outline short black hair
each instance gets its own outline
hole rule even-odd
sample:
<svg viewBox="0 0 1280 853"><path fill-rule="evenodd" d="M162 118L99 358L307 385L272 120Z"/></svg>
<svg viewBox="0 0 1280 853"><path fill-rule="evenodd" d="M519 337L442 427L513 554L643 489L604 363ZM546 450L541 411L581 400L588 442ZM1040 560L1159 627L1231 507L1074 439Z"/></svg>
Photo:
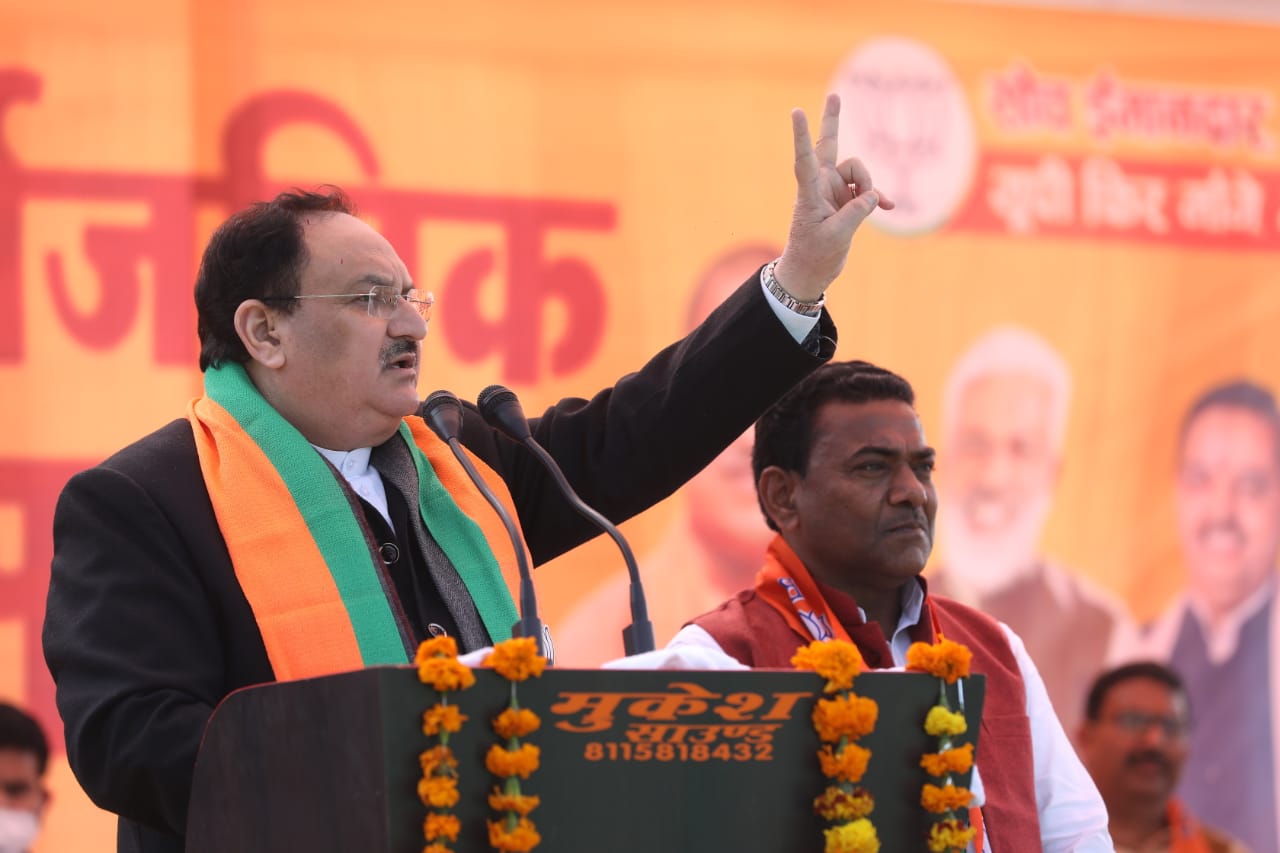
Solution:
<svg viewBox="0 0 1280 853"><path fill-rule="evenodd" d="M898 400L914 407L915 393L907 380L885 369L864 361L831 362L819 368L791 389L757 420L752 458L753 476L758 486L762 472L771 465L805 476L811 448L815 415L822 407L831 402L862 403L885 400ZM761 500L761 508L769 528L778 529Z"/></svg>
<svg viewBox="0 0 1280 853"><path fill-rule="evenodd" d="M5 702L0 702L0 750L9 750L34 754L37 764L37 775L43 776L47 768L49 757L49 746L46 736L36 719L16 706Z"/></svg>
<svg viewBox="0 0 1280 853"><path fill-rule="evenodd" d="M1102 672L1096 677L1087 694L1085 706L1085 718L1090 721L1097 721L1100 717L1102 706L1110 690L1123 682L1139 679L1151 680L1165 685L1189 703L1189 699L1184 683L1176 671L1166 665L1153 661L1135 661Z"/></svg>
<svg viewBox="0 0 1280 853"><path fill-rule="evenodd" d="M342 189L328 185L315 192L296 189L281 193L270 201L255 203L231 216L215 231L205 249L195 284L201 371L228 362L244 363L250 358L234 327L234 314L241 303L249 299L279 299L280 311L293 311L297 303L286 298L298 295L302 270L308 258L304 239L303 214L316 212L356 214L354 206Z"/></svg>
<svg viewBox="0 0 1280 853"><path fill-rule="evenodd" d="M1213 408L1238 408L1247 410L1257 416L1269 426L1272 432L1277 461L1280 465L1280 409L1272 392L1260 384L1246 379L1237 379L1209 387L1194 401L1185 414L1180 427L1178 447L1180 455L1187 434L1194 420L1207 410Z"/></svg>

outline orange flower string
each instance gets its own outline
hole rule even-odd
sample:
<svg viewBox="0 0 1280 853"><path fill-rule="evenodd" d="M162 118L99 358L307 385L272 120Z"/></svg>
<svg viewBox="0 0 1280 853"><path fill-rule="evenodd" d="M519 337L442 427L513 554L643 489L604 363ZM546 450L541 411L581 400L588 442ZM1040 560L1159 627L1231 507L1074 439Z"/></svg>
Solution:
<svg viewBox="0 0 1280 853"><path fill-rule="evenodd" d="M827 641L815 641L806 646L800 648L790 661L796 669L816 672L820 676L828 680L824 690L828 693L851 690L854 678L866 667L861 654L855 645L846 641L831 640Z"/></svg>
<svg viewBox="0 0 1280 853"><path fill-rule="evenodd" d="M423 712L422 729L425 736L438 738L438 743L419 754L423 777L418 781L417 791L419 798L429 809L423 824L424 837L428 843L422 853L453 853L444 841L456 842L461 826L460 819L449 811L458 803L458 762L448 744L450 734L457 733L467 718L457 707L448 702L448 693L470 687L476 679L470 669L457 660L457 646L452 637L431 638L420 645L414 658L420 680L440 693L440 701Z"/></svg>
<svg viewBox="0 0 1280 853"><path fill-rule="evenodd" d="M538 729L541 721L536 714L526 709L519 709L507 708L493 722L493 728L500 738L505 740L523 737Z"/></svg>
<svg viewBox="0 0 1280 853"><path fill-rule="evenodd" d="M974 796L967 788L957 784L956 776L971 772L974 762L974 747L972 743L955 746L952 739L965 733L968 727L963 710L963 686L957 689L961 701L959 710L952 710L946 687L969 675L972 654L965 646L940 636L935 644L914 643L907 652L907 670L931 674L939 680L939 696L937 704L930 708L923 725L927 734L938 739L938 751L922 755L920 765L930 777L937 779L941 784L927 783L922 786L920 803L925 810L940 817L930 828L927 843L930 853L962 853L976 835L976 829L962 819Z"/></svg>
<svg viewBox="0 0 1280 853"><path fill-rule="evenodd" d="M814 802L814 809L817 814L832 822L841 821L847 822L865 817L871 812L874 802L870 794L862 788L855 788L852 793L835 786L829 786Z"/></svg>
<svg viewBox="0 0 1280 853"><path fill-rule="evenodd" d="M868 818L874 807L874 800L866 790L855 786L865 775L871 755L869 750L852 742L873 731L878 717L878 705L871 699L855 695L852 690L855 677L866 667L856 646L846 640L813 641L799 649L790 661L798 669L812 671L827 680L823 692L838 694L830 698L819 698L815 703L811 721L824 747L817 753L823 774L833 781L813 802L814 811L832 825L824 830L825 853L879 853L880 843L874 826Z"/></svg>
<svg viewBox="0 0 1280 853"><path fill-rule="evenodd" d="M485 659L484 664L492 668L509 681L517 682L526 680L531 677L540 677L546 665L546 659L538 654L536 641L532 638L515 638L497 644L490 655Z"/></svg>
<svg viewBox="0 0 1280 853"><path fill-rule="evenodd" d="M813 714L813 722L821 740L825 742L838 742L842 736L855 740L870 733L874 728L877 720L878 706L874 700L850 694L841 695L831 699L818 699Z"/></svg>
<svg viewBox="0 0 1280 853"><path fill-rule="evenodd" d="M959 748L951 749L938 753L925 754L922 758L920 764L930 776L944 777L950 773L967 773L973 765L973 744L969 743Z"/></svg>
<svg viewBox="0 0 1280 853"><path fill-rule="evenodd" d="M913 643L908 650L906 660L908 671L926 672L953 685L957 679L969 676L972 653L967 647L939 636L938 641L932 645L924 643Z"/></svg>
<svg viewBox="0 0 1280 853"><path fill-rule="evenodd" d="M540 843L541 838L533 823L525 817L518 817L513 826L507 826L504 821L487 821L490 844L494 849L514 853L527 853Z"/></svg>
<svg viewBox="0 0 1280 853"><path fill-rule="evenodd" d="M486 768L505 782L487 798L490 806L500 817L487 822L490 846L504 853L528 853L541 842L541 836L527 815L541 803L538 797L526 795L521 790L520 779L527 779L540 765L540 748L533 744L521 743L519 739L537 730L542 722L535 713L518 705L516 685L532 677L540 677L546 666L546 659L540 655L534 638L514 638L497 644L484 662L511 683L509 706L492 720L493 729L503 743L491 745L485 757Z"/></svg>

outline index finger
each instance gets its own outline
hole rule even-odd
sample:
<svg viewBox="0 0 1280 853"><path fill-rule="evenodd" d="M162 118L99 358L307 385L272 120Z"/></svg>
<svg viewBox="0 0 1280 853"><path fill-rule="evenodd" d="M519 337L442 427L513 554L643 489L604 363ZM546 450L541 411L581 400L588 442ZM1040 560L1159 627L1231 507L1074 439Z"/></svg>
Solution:
<svg viewBox="0 0 1280 853"><path fill-rule="evenodd" d="M795 153L795 171L797 182L801 185L811 185L817 181L819 173L819 164L812 144L806 115L802 109L797 108L791 112Z"/></svg>

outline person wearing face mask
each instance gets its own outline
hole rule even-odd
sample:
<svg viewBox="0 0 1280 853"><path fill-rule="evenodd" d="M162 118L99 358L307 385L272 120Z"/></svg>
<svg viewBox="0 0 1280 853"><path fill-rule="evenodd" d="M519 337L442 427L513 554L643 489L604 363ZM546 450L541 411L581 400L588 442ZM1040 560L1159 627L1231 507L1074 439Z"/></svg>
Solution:
<svg viewBox="0 0 1280 853"><path fill-rule="evenodd" d="M1094 681L1085 703L1084 718L1077 739L1082 760L1102 795L1109 813L1109 829L1118 853L1249 853L1248 848L1220 831L1200 823L1184 802L1174 796L1174 790L1188 757L1190 709L1184 684L1175 671L1155 662L1133 662L1102 673Z"/></svg>
<svg viewBox="0 0 1280 853"><path fill-rule="evenodd" d="M1280 731L1277 726L1280 696L1280 617L1276 612L1276 561L1280 546L1280 414L1273 393L1256 383L1238 379L1209 388L1191 405L1181 427L1176 473L1177 521L1187 575L1185 591L1149 630L1144 654L1176 664L1197 717L1178 793L1201 818L1240 837L1256 853L1280 853Z"/></svg>
<svg viewBox="0 0 1280 853"><path fill-rule="evenodd" d="M0 702L0 853L27 853L35 843L49 798L43 779L48 764L49 746L41 727L35 719L14 705Z"/></svg>

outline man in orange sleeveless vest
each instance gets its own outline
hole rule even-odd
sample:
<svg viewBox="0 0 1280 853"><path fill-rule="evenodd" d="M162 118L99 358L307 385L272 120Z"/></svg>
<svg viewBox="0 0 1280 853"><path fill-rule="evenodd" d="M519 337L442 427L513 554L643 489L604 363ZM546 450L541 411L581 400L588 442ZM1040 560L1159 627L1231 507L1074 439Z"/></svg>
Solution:
<svg viewBox="0 0 1280 853"><path fill-rule="evenodd" d="M514 546L445 447L417 417L420 353L432 302L386 239L353 215L347 198L340 192L286 193L234 215L212 235L195 286L205 392L181 418L70 480L60 499L54 521L54 558L43 639L73 770L94 802L119 815L119 850L181 852L194 763L205 725L220 699L242 686L411 660L421 638L448 632L466 652L508 637L517 615L505 578L518 547L527 546L534 563L545 562L596 533L566 505L531 455L487 426L473 407L465 409L460 440L523 528L524 543ZM836 161L839 99L830 96L815 146L802 112L793 113L798 189L787 246L687 337L590 401L570 398L529 422L535 438L553 454L580 495L618 522L666 497L723 449L787 388L832 356L835 328L822 308L824 291L843 269L854 230L877 206L888 208L858 160Z"/></svg>
<svg viewBox="0 0 1280 853"><path fill-rule="evenodd" d="M926 444L909 384L899 376L869 364L857 361L830 364L816 371L790 391L756 423L753 462L759 500L769 526L776 532L755 585L690 623L667 647L675 652L685 645L721 651L750 667L787 668L796 649L815 639L841 638L854 642L871 668L901 667L911 642L932 642L940 634L969 646L973 653L972 670L987 676L986 701L980 732L977 765L985 798L982 808L984 849L1000 853L1111 851L1103 801L1072 749L1052 709L1042 681L1019 639L1004 625L955 601L929 595L921 573L932 548L937 496L932 480L936 452Z"/></svg>
<svg viewBox="0 0 1280 853"><path fill-rule="evenodd" d="M1191 710L1184 682L1171 668L1155 662L1137 661L1098 674L1088 693L1078 739L1082 760L1098 786L1108 808L1110 829L1118 853L1249 853L1249 848L1224 833L1200 823L1174 792L1189 751Z"/></svg>

